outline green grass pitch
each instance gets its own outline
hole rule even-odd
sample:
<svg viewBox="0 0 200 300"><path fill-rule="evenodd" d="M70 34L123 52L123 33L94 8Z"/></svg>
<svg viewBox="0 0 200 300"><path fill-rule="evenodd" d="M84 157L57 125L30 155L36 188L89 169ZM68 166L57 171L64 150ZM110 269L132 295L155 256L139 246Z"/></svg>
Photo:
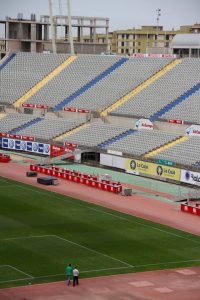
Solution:
<svg viewBox="0 0 200 300"><path fill-rule="evenodd" d="M65 268L68 263L78 267L80 271L80 278L123 273L200 265L200 237L148 221L68 197L13 181L1 178L0 180L0 288L52 281L65 280Z"/></svg>

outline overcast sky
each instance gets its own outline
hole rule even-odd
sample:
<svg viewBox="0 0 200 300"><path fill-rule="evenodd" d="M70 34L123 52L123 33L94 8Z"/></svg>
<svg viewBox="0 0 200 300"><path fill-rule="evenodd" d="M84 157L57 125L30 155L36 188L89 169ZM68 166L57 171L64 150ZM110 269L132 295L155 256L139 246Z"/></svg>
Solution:
<svg viewBox="0 0 200 300"><path fill-rule="evenodd" d="M85 16L108 17L110 20L110 30L125 29L136 27L140 27L142 25L156 25L156 9L161 8L160 25L164 25L164 29L178 29L182 25L190 25L196 23L200 23L200 0L71 0L71 14L75 16ZM16 18L18 13L23 13L24 18L29 18L31 13L35 13L38 17L44 14L49 14L48 9L48 0L0 0L0 19L5 18L5 16L14 17ZM54 14L59 14L59 0L53 0L52 1ZM62 2L63 14L67 14L66 0L60 0Z"/></svg>

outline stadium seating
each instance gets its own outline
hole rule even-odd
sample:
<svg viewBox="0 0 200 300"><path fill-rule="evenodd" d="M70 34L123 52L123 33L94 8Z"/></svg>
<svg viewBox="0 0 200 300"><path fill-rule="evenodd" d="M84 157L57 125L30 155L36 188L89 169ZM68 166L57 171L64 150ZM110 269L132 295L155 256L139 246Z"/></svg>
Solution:
<svg viewBox="0 0 200 300"><path fill-rule="evenodd" d="M105 147L107 149L119 151L129 154L132 154L136 156L140 156L151 150L169 142L179 137L179 135L178 134L174 134L157 130L137 130L139 131L134 131L132 134L128 135L123 138L112 143Z"/></svg>
<svg viewBox="0 0 200 300"><path fill-rule="evenodd" d="M114 114L131 115L141 117L149 118L178 97L186 92L195 85L200 82L200 59L191 59L185 58L181 63L176 66L170 71L149 86L143 90L137 95L113 111ZM160 115L159 117L164 116Z"/></svg>
<svg viewBox="0 0 200 300"><path fill-rule="evenodd" d="M99 123L91 123L90 126L86 127L81 130L78 131L73 134L67 136L65 141L72 143L73 143L90 147L94 147L103 142L106 140L110 139L130 129L130 128L113 125L109 124Z"/></svg>
<svg viewBox="0 0 200 300"><path fill-rule="evenodd" d="M0 101L3 103L13 103L38 82L45 76L48 74L66 59L68 55L62 54L38 54L33 53L19 52L0 70L0 76L1 88Z"/></svg>
<svg viewBox="0 0 200 300"><path fill-rule="evenodd" d="M4 132L8 133L19 127L36 119L36 116L23 114L17 113L9 113L11 114L7 114L4 118L0 119L0 132Z"/></svg>
<svg viewBox="0 0 200 300"><path fill-rule="evenodd" d="M20 129L14 132L20 135L25 135L32 136L38 139L46 140L50 140L57 136L78 126L82 123L83 123L83 119L76 119L68 120L60 118L56 118L52 119L54 118L47 119L49 118L44 118L39 122L34 123L34 124L23 129Z"/></svg>
<svg viewBox="0 0 200 300"><path fill-rule="evenodd" d="M191 124L200 124L200 104L199 100L200 94L200 59L186 58L180 61L147 85L145 85L146 80L159 73L176 60L161 58L124 58L119 56L79 55L46 82L24 103L46 105L58 110L66 106L93 111L104 112L110 109L112 117L100 114L101 118L95 120L95 114L89 117L81 117L76 112L73 118L71 112L49 112L41 118L41 111L39 110L32 115L15 112L9 107L18 99L47 76L71 56L59 54L14 53L8 56L0 65L0 75L1 85L0 98L1 104L8 104L6 111L1 106L0 125L0 132L29 136L46 141L53 140L60 143L66 142L88 147L94 147L100 149L118 151L135 157L169 160L183 165L200 167L199 153L200 139L194 136L186 137L186 128ZM162 130L158 130L158 122L161 118L165 120L181 120L190 124L181 125L181 131L176 126L174 134L169 126L164 127L166 123L162 121ZM154 130L134 130L135 122L140 118L149 118L153 123ZM146 86L136 94L119 103L127 95L142 84ZM162 146L158 152L152 151ZM117 102L120 104L114 108Z"/></svg>
<svg viewBox="0 0 200 300"><path fill-rule="evenodd" d="M190 137L189 139L181 143L176 145L173 147L161 152L152 158L157 159L166 159L180 164L189 166L190 165L195 165L196 162L199 161L200 137Z"/></svg>

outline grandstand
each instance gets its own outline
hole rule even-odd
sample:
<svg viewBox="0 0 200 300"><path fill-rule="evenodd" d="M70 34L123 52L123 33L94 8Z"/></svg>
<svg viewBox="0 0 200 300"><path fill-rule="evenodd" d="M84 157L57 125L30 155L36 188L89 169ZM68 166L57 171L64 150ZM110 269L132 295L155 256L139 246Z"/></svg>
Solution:
<svg viewBox="0 0 200 300"><path fill-rule="evenodd" d="M74 56L59 54L38 54L21 52L9 55L5 58L0 66L0 74L1 86L0 101L5 111L0 114L0 132L25 136L33 136L36 140L59 144L68 143L76 144L81 148L82 146L93 149L92 151L103 152L116 151L125 156L153 161L164 160L170 161L179 166L186 166L192 170L199 167L199 148L200 140L197 132L196 136L187 136L186 128L193 124L197 126L200 122L199 112L200 80L200 60L186 58L181 60L173 58L126 58L118 56L94 55L80 55ZM153 130L135 128L136 121L142 118L148 119L152 124ZM77 111L87 109L87 114L81 114ZM169 124L165 121L173 119L175 124ZM71 112L66 112L63 108L72 108ZM176 120L181 120L181 125L176 125ZM23 108L24 103L28 106L29 110ZM46 107L45 113L42 107Z"/></svg>

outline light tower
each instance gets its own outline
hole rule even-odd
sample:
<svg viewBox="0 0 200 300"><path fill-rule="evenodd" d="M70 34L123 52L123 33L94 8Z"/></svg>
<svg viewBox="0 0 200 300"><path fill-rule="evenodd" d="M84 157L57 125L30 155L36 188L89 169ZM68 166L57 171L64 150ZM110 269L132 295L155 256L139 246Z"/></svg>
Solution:
<svg viewBox="0 0 200 300"><path fill-rule="evenodd" d="M158 44L158 39L159 25L159 21L161 14L161 9L159 8L158 7L156 11L157 15L157 19L155 20L157 20L156 31L156 48Z"/></svg>

